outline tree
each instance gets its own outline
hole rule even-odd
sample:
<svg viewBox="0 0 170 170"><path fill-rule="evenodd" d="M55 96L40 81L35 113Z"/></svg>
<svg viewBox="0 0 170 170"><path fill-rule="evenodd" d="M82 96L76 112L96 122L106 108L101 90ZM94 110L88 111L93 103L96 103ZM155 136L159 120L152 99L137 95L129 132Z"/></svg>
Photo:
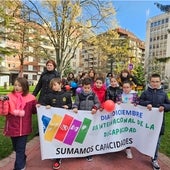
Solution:
<svg viewBox="0 0 170 170"><path fill-rule="evenodd" d="M170 12L170 5L163 5L159 3L154 3L161 11L166 12Z"/></svg>
<svg viewBox="0 0 170 170"><path fill-rule="evenodd" d="M100 54L99 59L102 60L102 63L105 61L106 63L106 68L107 66L108 68L107 63L110 63L110 72L112 72L114 70L115 73L121 72L119 71L122 70L122 66L127 68L127 64L129 59L128 57L129 53L129 40L126 38L121 38L117 32L116 31L116 30L111 29L104 33L100 34L97 36L93 36L93 37L89 39L88 43L96 47L94 48L96 53ZM102 64L102 65L102 69L103 71L104 64ZM115 66L115 68L114 69L113 67L113 63Z"/></svg>
<svg viewBox="0 0 170 170"><path fill-rule="evenodd" d="M103 29L105 29L109 27L113 27L111 24L114 19L115 11L111 3L105 1L97 0L73 0L75 1L70 0L64 1L66 0L56 0L50 1L50 0L35 2L31 0L27 0L24 5L30 12L30 20L36 21L43 30L46 35L49 39L52 45L54 46L58 71L62 73L67 67L71 60L76 54L81 46L82 40L88 39L90 37L101 31L101 24Z"/></svg>
<svg viewBox="0 0 170 170"><path fill-rule="evenodd" d="M14 55L19 58L20 65L18 70L19 72L18 76L23 77L23 72L24 60L30 56L36 58L41 54L42 57L42 47L40 50L40 42L43 38L40 39L39 29L37 24L34 22L29 21L29 11L26 10L20 1L16 0L17 1L9 1L9 3L5 3L3 7L4 7L5 10L3 14L4 28L0 35L0 36L5 38L6 46L8 47L4 47L4 54L9 55ZM3 52L2 49L1 52Z"/></svg>
<svg viewBox="0 0 170 170"><path fill-rule="evenodd" d="M12 8L12 5L14 9L15 7L15 5L14 7L10 1L6 1L0 0L1 5L0 8L0 35L1 42L0 47L0 58L1 62L3 60L5 55L11 55L12 53L12 48L8 47L6 47L4 46L5 42L4 44L6 37L6 29L9 25L12 20L12 13L10 16L9 12L10 14L10 10L8 10L8 15L6 11L7 8L10 9Z"/></svg>

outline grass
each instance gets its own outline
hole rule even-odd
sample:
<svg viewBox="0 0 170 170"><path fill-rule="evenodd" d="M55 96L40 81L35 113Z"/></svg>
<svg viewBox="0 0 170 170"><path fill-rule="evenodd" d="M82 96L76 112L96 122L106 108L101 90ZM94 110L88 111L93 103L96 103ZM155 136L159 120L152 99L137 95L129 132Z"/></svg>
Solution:
<svg viewBox="0 0 170 170"><path fill-rule="evenodd" d="M1 116L0 117L0 159L2 159L6 157L13 151L11 142L10 138L3 136L3 130L5 119L5 117ZM164 154L169 157L170 157L170 112L168 112L165 117L166 119L165 133L162 138L161 141L160 152ZM30 135L29 136L28 140L31 140L35 135L38 130L38 125L37 116L35 115L34 114L32 119L33 125L33 133ZM4 88L2 87L0 87L0 95L6 94L9 93L12 89L10 86L9 90L4 90ZM32 92L34 88L32 85L30 88L30 92ZM168 93L168 94L170 98L170 93Z"/></svg>

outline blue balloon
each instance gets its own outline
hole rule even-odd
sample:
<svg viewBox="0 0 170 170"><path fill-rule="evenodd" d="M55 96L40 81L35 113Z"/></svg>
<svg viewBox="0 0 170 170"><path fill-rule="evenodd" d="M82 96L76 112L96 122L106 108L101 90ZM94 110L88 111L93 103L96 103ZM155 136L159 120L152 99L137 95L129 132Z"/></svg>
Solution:
<svg viewBox="0 0 170 170"><path fill-rule="evenodd" d="M73 81L72 81L70 85L72 88L77 88L77 83Z"/></svg>

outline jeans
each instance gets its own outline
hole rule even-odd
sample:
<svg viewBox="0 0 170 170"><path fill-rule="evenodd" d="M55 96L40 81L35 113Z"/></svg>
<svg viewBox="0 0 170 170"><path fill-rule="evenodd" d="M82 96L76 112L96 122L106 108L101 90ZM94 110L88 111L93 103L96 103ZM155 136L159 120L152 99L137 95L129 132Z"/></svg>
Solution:
<svg viewBox="0 0 170 170"><path fill-rule="evenodd" d="M156 148L154 158L152 159L157 160L158 158L158 153L160 144L161 136L161 134L158 139Z"/></svg>
<svg viewBox="0 0 170 170"><path fill-rule="evenodd" d="M14 166L14 170L20 170L24 168L26 164L26 157L25 153L27 140L27 135L24 136L12 137L11 136L12 143L14 150L16 153L16 157Z"/></svg>

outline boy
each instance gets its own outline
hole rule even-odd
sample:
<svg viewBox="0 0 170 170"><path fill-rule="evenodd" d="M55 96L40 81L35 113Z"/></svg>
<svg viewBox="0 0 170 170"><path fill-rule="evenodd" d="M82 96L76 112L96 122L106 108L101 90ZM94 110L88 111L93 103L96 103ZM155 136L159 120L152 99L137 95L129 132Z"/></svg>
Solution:
<svg viewBox="0 0 170 170"><path fill-rule="evenodd" d="M41 104L44 105L45 105L47 109L50 109L52 107L63 108L67 109L71 109L72 107L72 105L71 94L62 90L62 80L59 78L54 78L50 81L50 85L49 86L51 90L51 92L47 94L46 98L44 99L44 103ZM61 159L59 158L57 159L56 159L54 164L53 165L53 169L56 170L54 169L59 169L61 165Z"/></svg>
<svg viewBox="0 0 170 170"><path fill-rule="evenodd" d="M148 110L151 110L153 106L154 107L158 108L160 112L165 112L170 111L170 101L168 98L167 94L166 94L161 86L161 79L159 74L152 74L150 78L150 82L148 88L141 94L140 98L139 105L146 106ZM160 134L160 135L158 140L156 149L155 154L153 159L152 157L152 165L154 170L159 170L160 168L160 167L157 160L158 158L158 150L159 148L161 135L165 134L164 133L165 123L164 117L163 120L161 129Z"/></svg>
<svg viewBox="0 0 170 170"><path fill-rule="evenodd" d="M92 90L91 83L91 79L89 78L85 78L84 80L83 78L82 85L82 91L78 94L76 96L75 103L73 105L73 110L76 114L78 111L79 110L91 110L91 113L94 114L98 111L96 110L99 109L100 105L100 103L97 96ZM87 161L92 161L92 156L87 156Z"/></svg>

